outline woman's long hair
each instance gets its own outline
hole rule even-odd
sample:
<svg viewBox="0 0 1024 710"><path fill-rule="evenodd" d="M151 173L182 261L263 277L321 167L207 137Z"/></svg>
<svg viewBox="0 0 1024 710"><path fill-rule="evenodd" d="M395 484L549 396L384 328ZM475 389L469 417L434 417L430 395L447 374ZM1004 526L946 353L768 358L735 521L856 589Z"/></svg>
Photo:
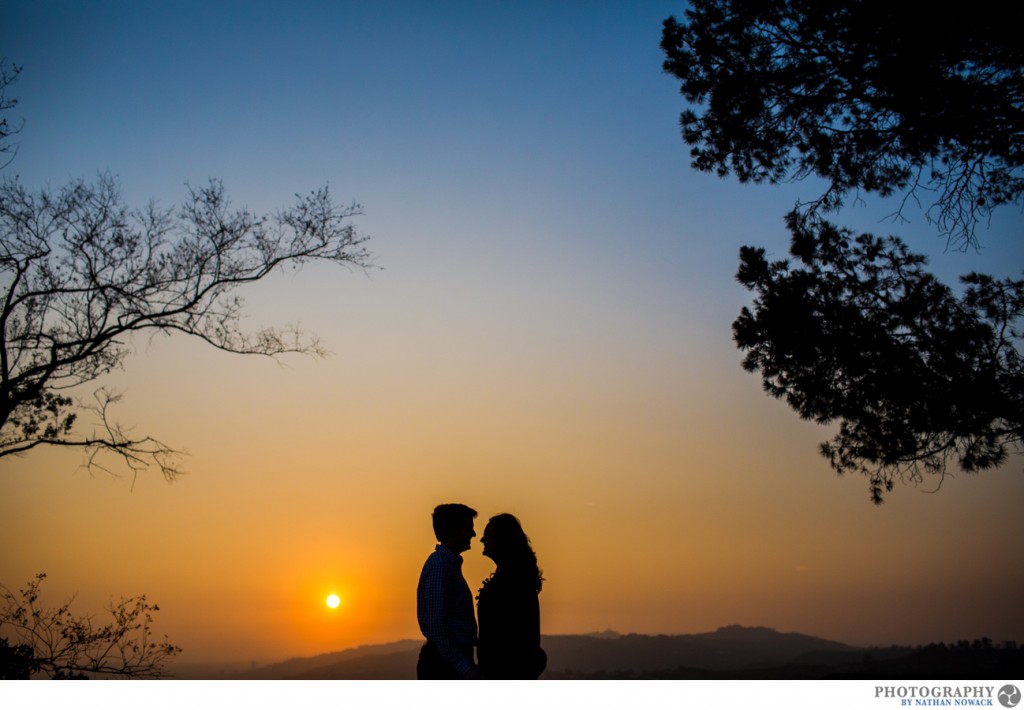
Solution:
<svg viewBox="0 0 1024 710"><path fill-rule="evenodd" d="M529 539L525 533L519 520L513 514L503 513L492 517L486 526L495 539L495 551L498 555L494 558L499 568L484 583L484 587L499 571L504 575L509 575L526 583L537 592L541 591L544 579L538 565L537 558Z"/></svg>

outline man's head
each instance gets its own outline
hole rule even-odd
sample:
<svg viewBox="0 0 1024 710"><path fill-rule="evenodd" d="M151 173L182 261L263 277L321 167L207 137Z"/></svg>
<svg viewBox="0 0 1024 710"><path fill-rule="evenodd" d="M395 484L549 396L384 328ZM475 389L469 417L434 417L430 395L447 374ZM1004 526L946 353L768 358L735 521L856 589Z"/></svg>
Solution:
<svg viewBox="0 0 1024 710"><path fill-rule="evenodd" d="M437 541L458 553L469 549L471 540L475 535L473 521L478 512L465 505L452 503L439 505L434 509L432 517L433 527Z"/></svg>

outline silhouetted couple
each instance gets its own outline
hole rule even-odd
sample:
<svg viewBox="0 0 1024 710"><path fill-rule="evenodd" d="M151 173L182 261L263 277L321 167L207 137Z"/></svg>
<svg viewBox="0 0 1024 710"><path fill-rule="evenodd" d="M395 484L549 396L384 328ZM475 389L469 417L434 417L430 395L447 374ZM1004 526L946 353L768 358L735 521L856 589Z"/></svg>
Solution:
<svg viewBox="0 0 1024 710"><path fill-rule="evenodd" d="M517 517L507 513L491 517L482 536L483 554L495 561L496 569L484 582L478 594L479 635L471 591L462 573L462 553L470 548L477 511L462 504L443 504L433 510L433 528L438 544L424 564L417 590L417 617L426 642L421 651L417 667L417 678L440 680L465 679L537 679L546 666L546 655L540 646L539 594L543 581L533 549ZM474 645L477 649L479 665L474 662Z"/></svg>

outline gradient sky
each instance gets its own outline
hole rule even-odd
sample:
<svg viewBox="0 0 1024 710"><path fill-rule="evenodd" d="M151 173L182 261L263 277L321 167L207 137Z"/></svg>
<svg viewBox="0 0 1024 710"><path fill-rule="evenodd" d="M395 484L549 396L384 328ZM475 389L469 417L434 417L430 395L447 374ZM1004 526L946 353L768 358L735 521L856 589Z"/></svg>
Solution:
<svg viewBox="0 0 1024 710"><path fill-rule="evenodd" d="M814 182L756 188L692 171L678 130L679 84L661 72L660 21L684 8L680 2L7 2L0 3L0 54L25 67L12 92L25 123L15 161L3 171L36 188L107 170L119 177L129 203L175 205L192 185L219 176L237 205L269 213L327 182L338 201L362 203L366 215L356 220L381 268L364 273L317 265L275 276L245 292L251 325L298 323L319 334L330 358L243 359L179 337L139 339L123 370L103 381L125 393L115 418L188 452L187 475L170 485L156 473L119 478L82 472L76 453L46 451L0 462L0 583L14 589L44 570L51 602L75 594L79 612L96 611L112 597L143 593L160 605L157 628L186 649L181 660L268 660L418 636L413 599L420 566L433 545L428 513L436 503L461 500L487 516L506 511L520 516L549 579L541 596L544 632L702 633L727 624L761 625L859 644L919 643L983 637L1023 640L1024 460L1017 456L999 471L897 489L882 508L870 505L866 479L836 477L816 451L830 431L801 420L741 368L729 325L750 296L733 280L740 245L757 244L782 257L789 244L781 217L799 197L814 197ZM1020 212L1005 209L982 236L982 252L949 252L918 212L903 226L881 221L892 207L869 200L841 217L849 226L902 234L946 278L975 269L1019 277L1023 259ZM466 577L474 590L492 568L476 545L466 555ZM344 599L336 612L323 605L332 591Z"/></svg>

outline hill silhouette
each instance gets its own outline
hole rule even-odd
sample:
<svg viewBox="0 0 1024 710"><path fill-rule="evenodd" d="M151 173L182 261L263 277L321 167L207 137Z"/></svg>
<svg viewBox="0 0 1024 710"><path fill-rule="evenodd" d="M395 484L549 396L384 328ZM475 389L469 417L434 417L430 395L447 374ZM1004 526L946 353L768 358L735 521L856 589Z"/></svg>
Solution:
<svg viewBox="0 0 1024 710"><path fill-rule="evenodd" d="M1024 663L1024 649L1011 642L997 647L986 639L969 643L964 640L954 645L932 644L922 647L862 648L799 633L786 633L763 627L724 626L713 632L682 635L621 634L611 631L580 635L546 635L541 641L548 655L548 667L541 679L849 679L870 678L975 679L1011 677ZM177 677L259 680L414 680L417 655L423 641L410 639L385 644L369 645L306 658L296 658L255 668L223 667L217 669L181 666L176 672Z"/></svg>
<svg viewBox="0 0 1024 710"><path fill-rule="evenodd" d="M239 679L272 679L276 680L297 679L334 679L367 680L415 679L416 658L423 642L419 640L403 640L384 644L365 645L354 648L307 658L297 658L249 670L238 675Z"/></svg>

